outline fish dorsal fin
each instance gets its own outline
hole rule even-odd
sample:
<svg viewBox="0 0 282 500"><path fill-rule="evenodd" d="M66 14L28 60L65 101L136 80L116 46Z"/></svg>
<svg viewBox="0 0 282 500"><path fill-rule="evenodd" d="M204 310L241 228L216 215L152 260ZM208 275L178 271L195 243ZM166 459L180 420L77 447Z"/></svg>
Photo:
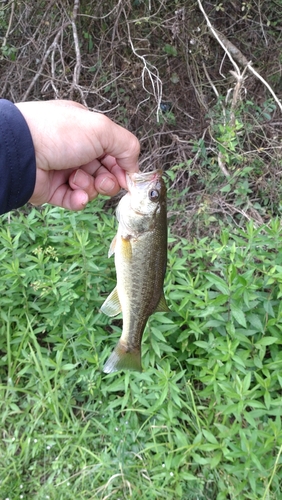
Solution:
<svg viewBox="0 0 282 500"><path fill-rule="evenodd" d="M117 237L115 236L112 241L110 245L110 247L108 253L108 258L109 258L114 254L116 245L116 239Z"/></svg>
<svg viewBox="0 0 282 500"><path fill-rule="evenodd" d="M119 300L117 288L115 288L107 298L100 308L101 312L111 317L115 316L120 313L121 313L121 305Z"/></svg>
<svg viewBox="0 0 282 500"><path fill-rule="evenodd" d="M155 312L169 312L170 310L167 305L166 300L164 296L164 295L163 291L162 294L160 298L159 302L155 310Z"/></svg>

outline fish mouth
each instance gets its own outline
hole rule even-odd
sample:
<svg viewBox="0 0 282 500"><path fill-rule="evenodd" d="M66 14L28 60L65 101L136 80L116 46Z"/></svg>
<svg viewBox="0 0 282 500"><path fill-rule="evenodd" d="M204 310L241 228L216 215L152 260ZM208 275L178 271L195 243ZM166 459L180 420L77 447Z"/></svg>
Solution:
<svg viewBox="0 0 282 500"><path fill-rule="evenodd" d="M157 170L146 172L130 173L126 173L126 178L128 190L130 193L132 187L137 184L147 183L158 179L162 177L163 173L163 169L155 169Z"/></svg>

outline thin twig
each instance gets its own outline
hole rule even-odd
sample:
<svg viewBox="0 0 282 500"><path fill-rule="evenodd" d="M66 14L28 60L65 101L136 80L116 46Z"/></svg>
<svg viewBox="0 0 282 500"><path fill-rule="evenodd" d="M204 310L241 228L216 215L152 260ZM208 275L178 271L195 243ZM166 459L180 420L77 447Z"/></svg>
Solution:
<svg viewBox="0 0 282 500"><path fill-rule="evenodd" d="M264 494L262 498L262 500L266 500L266 499L268 496L269 491L275 474L276 473L279 462L280 457L282 452L282 444L279 449L278 454L275 461L271 476L265 489Z"/></svg>
<svg viewBox="0 0 282 500"><path fill-rule="evenodd" d="M279 108L282 113L282 104L278 97L276 95L273 90L270 86L263 78L253 67L251 62L249 62L248 65L248 70L252 72L265 86L269 91L273 97Z"/></svg>
<svg viewBox="0 0 282 500"><path fill-rule="evenodd" d="M79 81L81 69L81 55L77 30L76 23L76 19L77 17L80 4L80 0L74 0L74 4L71 21L72 26L74 43L76 56L76 62L75 67L73 73L73 80L72 85L70 91L70 98L73 99L74 89L78 89L79 85Z"/></svg>
<svg viewBox="0 0 282 500"><path fill-rule="evenodd" d="M239 68L235 62L231 55L218 35L217 31L214 29L202 5L200 0L198 0L198 4L200 9L204 16L208 26L214 37L222 47L224 51L230 60L235 69L235 70L239 75L240 73L240 72Z"/></svg>
<svg viewBox="0 0 282 500"><path fill-rule="evenodd" d="M79 13L78 16L81 17L85 17L90 18L94 20L103 20L105 19L117 11L119 6L122 2L122 0L119 0L117 4L117 5L114 6L112 10L111 10L106 14L102 16L94 16L82 13Z"/></svg>
<svg viewBox="0 0 282 500"><path fill-rule="evenodd" d="M30 84L24 95L21 101L25 101L29 95L36 82L40 76L43 71L46 62L51 52L56 46L58 42L60 36L65 27L69 25L69 22L67 22L62 25L59 30L51 45L49 47L45 53L40 67Z"/></svg>
<svg viewBox="0 0 282 500"><path fill-rule="evenodd" d="M217 99L219 99L219 94L216 87L215 86L212 81L208 73L206 66L204 62L202 62L202 65L206 76L209 82L209 83L213 90L215 94Z"/></svg>
<svg viewBox="0 0 282 500"><path fill-rule="evenodd" d="M230 177L230 174L225 165L224 156L222 152L220 151L218 155L218 164L223 174L228 178Z"/></svg>
<svg viewBox="0 0 282 500"><path fill-rule="evenodd" d="M280 100L276 95L273 90L270 86L260 74L253 67L251 61L248 61L247 59L237 47L233 44L221 33L216 30L212 25L202 5L201 0L197 0L199 7L205 18L210 31L215 39L217 40L230 60L235 70L237 77L241 77L241 74L239 68L233 58L234 57L239 63L248 68L249 71L259 79L272 95L280 110L282 113L282 104Z"/></svg>
<svg viewBox="0 0 282 500"><path fill-rule="evenodd" d="M230 71L231 74L235 77L236 81L235 87L233 91L232 102L231 100L230 117L230 126L235 127L236 120L235 113L235 109L240 98L240 95L241 89L245 79L245 75L247 68L248 67L245 67L242 73L238 75L237 73Z"/></svg>
<svg viewBox="0 0 282 500"><path fill-rule="evenodd" d="M5 35L3 39L2 46L3 48L6 45L7 39L9 35L11 28L14 13L15 5L15 0L12 0L11 8L11 12L7 29Z"/></svg>
<svg viewBox="0 0 282 500"><path fill-rule="evenodd" d="M145 81L145 76L147 75L151 82L154 97L157 103L157 120L159 123L160 106L162 98L162 82L159 76L158 69L147 61L145 56L140 55L135 48L132 40L129 25L127 22L128 38L133 53L137 57L142 61L143 65L142 74L141 76L143 89L150 94L152 93L146 88ZM125 18L126 16L124 12Z"/></svg>

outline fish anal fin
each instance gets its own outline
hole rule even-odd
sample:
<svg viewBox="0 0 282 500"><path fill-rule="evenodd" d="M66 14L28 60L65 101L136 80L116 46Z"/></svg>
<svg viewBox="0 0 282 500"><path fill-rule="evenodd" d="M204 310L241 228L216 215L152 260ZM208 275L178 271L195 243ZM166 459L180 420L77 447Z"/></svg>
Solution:
<svg viewBox="0 0 282 500"><path fill-rule="evenodd" d="M108 253L108 258L109 258L114 254L116 245L116 239L117 237L115 236L112 241L110 245L110 247Z"/></svg>
<svg viewBox="0 0 282 500"><path fill-rule="evenodd" d="M115 372L121 370L126 370L137 371L142 372L141 359L141 350L139 349L129 350L124 347L120 341L119 341L115 348L106 362L103 368L103 373L110 373Z"/></svg>
<svg viewBox="0 0 282 500"><path fill-rule="evenodd" d="M102 305L100 309L100 311L107 315L111 317L115 316L120 313L121 313L121 305L119 299L118 292L116 287L110 294Z"/></svg>
<svg viewBox="0 0 282 500"><path fill-rule="evenodd" d="M154 312L169 312L170 310L166 302L166 301L163 291L162 294L160 298L159 302Z"/></svg>

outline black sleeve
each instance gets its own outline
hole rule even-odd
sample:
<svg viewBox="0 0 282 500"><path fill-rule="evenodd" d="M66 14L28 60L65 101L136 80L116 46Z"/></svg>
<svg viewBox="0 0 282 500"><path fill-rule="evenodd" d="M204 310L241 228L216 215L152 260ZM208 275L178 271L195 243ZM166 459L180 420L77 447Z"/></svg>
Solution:
<svg viewBox="0 0 282 500"><path fill-rule="evenodd" d="M33 193L35 185L36 173L36 164L35 153L32 138L27 124L23 116L17 107L9 101L0 98L0 215L13 209L21 207L29 200Z"/></svg>

